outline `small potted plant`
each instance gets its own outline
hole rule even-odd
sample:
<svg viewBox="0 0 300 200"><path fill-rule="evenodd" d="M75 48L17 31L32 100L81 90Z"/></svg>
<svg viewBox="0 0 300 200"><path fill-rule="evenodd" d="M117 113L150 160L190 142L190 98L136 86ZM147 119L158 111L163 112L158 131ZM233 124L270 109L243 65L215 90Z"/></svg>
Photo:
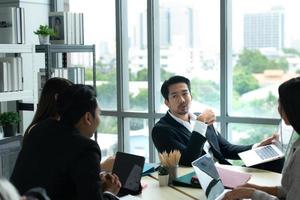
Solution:
<svg viewBox="0 0 300 200"><path fill-rule="evenodd" d="M164 166L159 166L158 171L158 175L159 185L162 186L167 186L169 181L169 174L168 169Z"/></svg>
<svg viewBox="0 0 300 200"><path fill-rule="evenodd" d="M0 123L3 129L4 137L8 137L16 135L16 126L17 124L20 120L19 116L17 112L5 112L0 114Z"/></svg>
<svg viewBox="0 0 300 200"><path fill-rule="evenodd" d="M38 27L40 28L33 32L35 33L35 34L39 36L39 40L40 44L49 44L50 35L51 36L55 36L56 34L54 30L54 29L48 27L48 25L41 25Z"/></svg>

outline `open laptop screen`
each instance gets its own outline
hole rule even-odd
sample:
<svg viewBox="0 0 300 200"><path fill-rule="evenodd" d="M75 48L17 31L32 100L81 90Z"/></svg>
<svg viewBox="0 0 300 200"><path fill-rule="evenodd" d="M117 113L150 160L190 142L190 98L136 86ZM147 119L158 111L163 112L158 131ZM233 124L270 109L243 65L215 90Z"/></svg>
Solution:
<svg viewBox="0 0 300 200"><path fill-rule="evenodd" d="M265 146L262 146L252 149L239 153L240 158L241 158L246 166L251 166L263 163L272 161L284 157L286 152L287 148L289 148L289 143L293 132L293 128L292 127L287 125L281 120L280 124L279 124L277 129L278 139L274 144L270 144Z"/></svg>
<svg viewBox="0 0 300 200"><path fill-rule="evenodd" d="M223 193L225 189L220 179L220 177L214 164L214 162L209 155L206 154L193 162L192 165L203 189L204 190L208 200L214 200L218 197Z"/></svg>

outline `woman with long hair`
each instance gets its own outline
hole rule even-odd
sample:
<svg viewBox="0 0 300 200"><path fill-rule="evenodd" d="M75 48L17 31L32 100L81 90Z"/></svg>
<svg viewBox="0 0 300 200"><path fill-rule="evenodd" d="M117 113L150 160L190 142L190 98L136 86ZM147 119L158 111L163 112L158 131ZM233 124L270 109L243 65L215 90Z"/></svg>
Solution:
<svg viewBox="0 0 300 200"><path fill-rule="evenodd" d="M268 187L251 184L247 184L237 188L230 192L226 194L223 199L228 200L247 198L250 198L256 200L276 200L281 199L292 200L299 199L300 195L300 191L299 187L300 181L300 138L298 137L296 141L292 144L291 149L286 161L282 172L282 176L281 185L276 187ZM279 94L278 105L278 111L285 124L293 126L295 132L299 135L300 133L300 77L296 77L298 78L293 78L285 82L280 85L278 90Z"/></svg>
<svg viewBox="0 0 300 200"><path fill-rule="evenodd" d="M72 82L66 79L57 77L55 77L48 80L47 81L44 86L41 93L38 104L37 109L35 113L32 121L25 132L25 135L29 132L32 127L39 122L48 118L52 118L59 119L59 117L57 113L56 104L56 100L58 95L62 92L68 87L73 84Z"/></svg>

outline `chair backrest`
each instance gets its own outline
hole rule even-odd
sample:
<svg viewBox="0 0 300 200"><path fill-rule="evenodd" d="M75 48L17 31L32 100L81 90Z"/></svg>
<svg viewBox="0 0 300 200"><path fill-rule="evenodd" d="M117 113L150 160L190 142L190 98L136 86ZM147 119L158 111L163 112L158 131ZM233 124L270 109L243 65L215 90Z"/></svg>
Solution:
<svg viewBox="0 0 300 200"><path fill-rule="evenodd" d="M1 139L0 140L0 176L4 177L8 179L9 179L14 168L15 163L19 153L21 149L22 141L23 137L22 135L18 135L16 136L9 137Z"/></svg>

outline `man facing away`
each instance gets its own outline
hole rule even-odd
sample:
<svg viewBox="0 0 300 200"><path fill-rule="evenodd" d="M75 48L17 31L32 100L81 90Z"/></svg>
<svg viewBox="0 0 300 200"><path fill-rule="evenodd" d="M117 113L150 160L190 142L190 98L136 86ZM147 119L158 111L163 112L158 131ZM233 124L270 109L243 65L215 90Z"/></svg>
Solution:
<svg viewBox="0 0 300 200"><path fill-rule="evenodd" d="M109 174L99 175L100 171L101 152L97 143L91 139L100 122L100 109L97 102L95 93L93 87L82 85L72 85L66 89L64 93L59 95L57 99L57 107L60 117L60 121L49 119L42 121L32 128L28 134L15 165L11 180L19 191L21 195L29 189L35 187L44 187L52 200L85 200L118 199L115 195L120 190L121 184L117 176L113 174Z"/></svg>
<svg viewBox="0 0 300 200"><path fill-rule="evenodd" d="M190 81L186 78L182 76L173 76L164 82L161 88L161 92L169 109L164 117L163 117L157 122L152 131L152 138L155 146L159 152L165 151L169 152L176 149L181 152L180 165L190 166L192 161L205 154L206 153L210 154L214 160L222 164L231 164L225 159L240 159L238 153L248 150L255 146L255 147L269 144L275 139L275 136L270 137L257 144L251 145L234 145L229 142L216 131L213 125L216 119L215 115L210 109L206 109L198 116L190 112L190 107L192 99ZM258 165L253 167L261 168L277 172L281 172L284 163L284 159L274 161Z"/></svg>

